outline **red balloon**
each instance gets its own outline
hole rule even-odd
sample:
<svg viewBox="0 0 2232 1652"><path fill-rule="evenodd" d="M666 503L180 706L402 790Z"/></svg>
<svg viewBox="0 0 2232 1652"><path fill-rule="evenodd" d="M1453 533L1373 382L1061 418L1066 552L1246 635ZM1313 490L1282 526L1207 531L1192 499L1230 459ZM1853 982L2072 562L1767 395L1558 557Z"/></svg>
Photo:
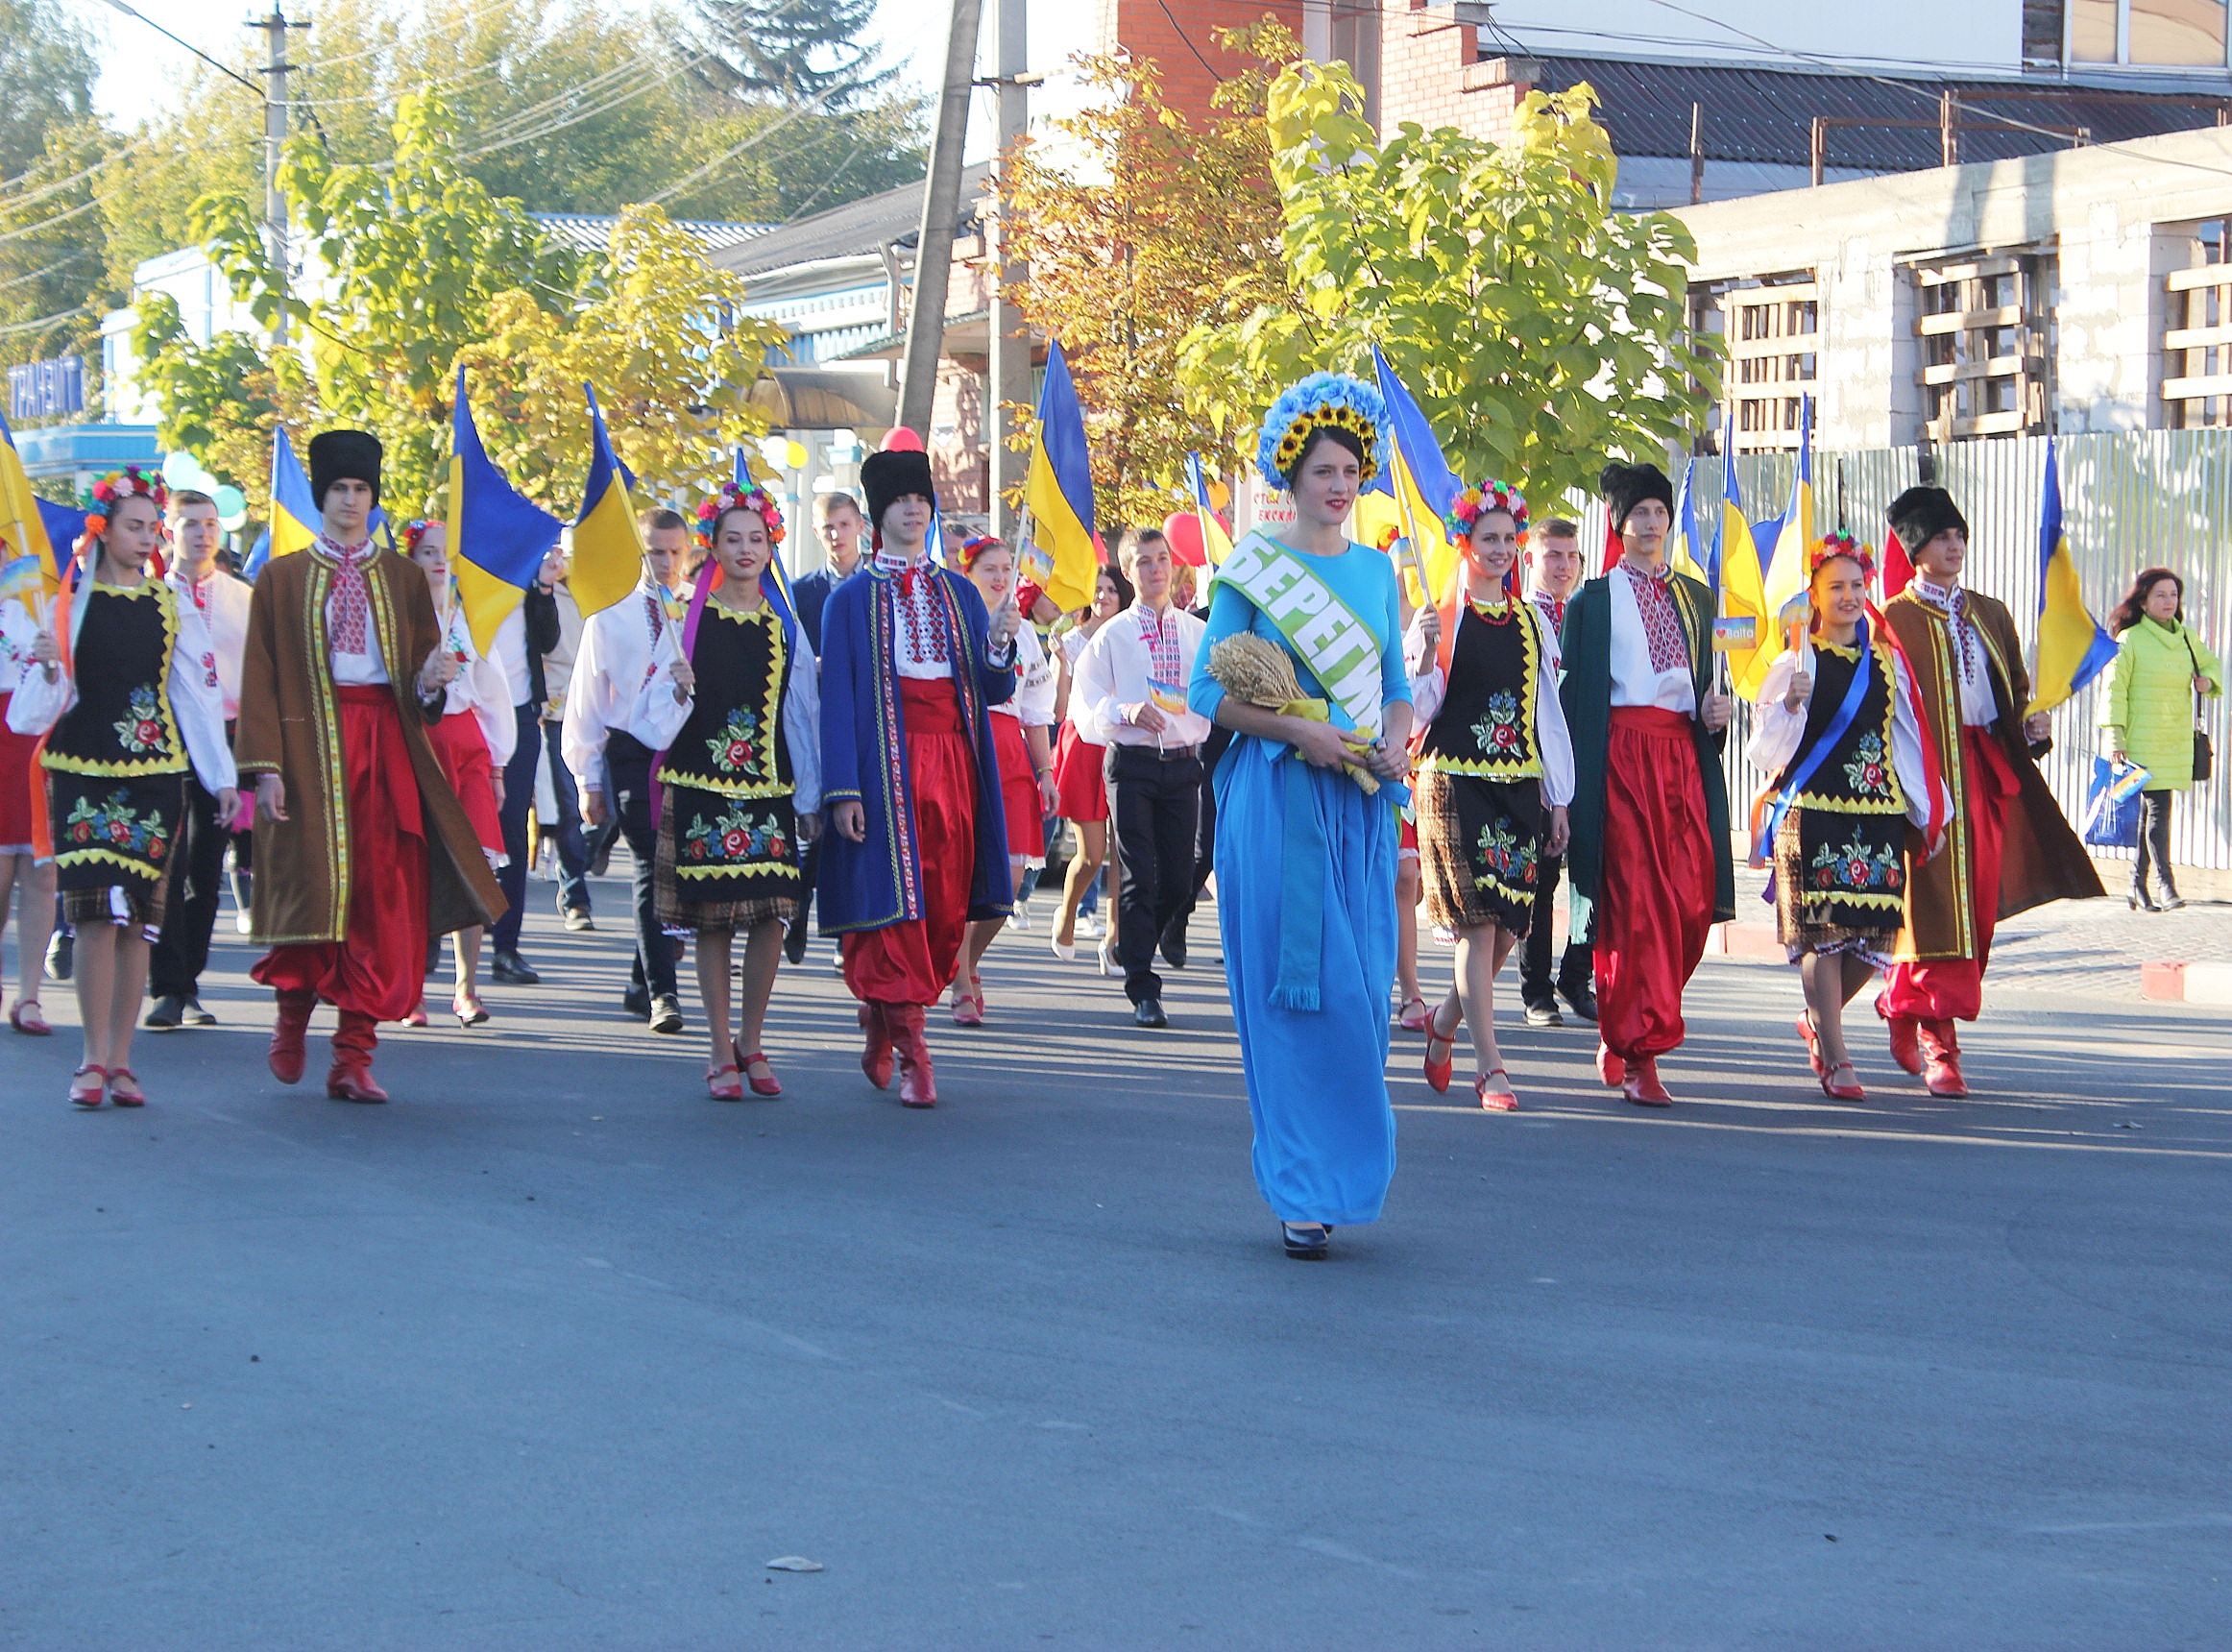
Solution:
<svg viewBox="0 0 2232 1652"><path fill-rule="evenodd" d="M1199 515L1194 512L1174 512L1166 517L1162 525L1164 534L1172 547L1174 558L1180 565L1197 568L1206 566L1206 553L1202 526Z"/></svg>
<svg viewBox="0 0 2232 1652"><path fill-rule="evenodd" d="M923 437L910 428L900 426L889 431L881 444L882 451L925 451Z"/></svg>

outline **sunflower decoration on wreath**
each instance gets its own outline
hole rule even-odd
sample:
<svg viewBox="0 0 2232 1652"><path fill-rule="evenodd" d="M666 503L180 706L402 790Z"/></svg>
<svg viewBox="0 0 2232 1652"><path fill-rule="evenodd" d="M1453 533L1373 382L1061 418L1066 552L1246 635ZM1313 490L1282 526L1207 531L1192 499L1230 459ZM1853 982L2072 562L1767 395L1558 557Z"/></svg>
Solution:
<svg viewBox="0 0 2232 1652"><path fill-rule="evenodd" d="M81 498L82 507L87 512L83 535L78 546L81 550L106 535L113 508L124 499L136 497L152 499L158 513L167 511L168 490L159 475L148 476L135 465L110 473L97 479Z"/></svg>
<svg viewBox="0 0 2232 1652"><path fill-rule="evenodd" d="M1388 418L1384 402L1375 388L1349 375L1322 372L1310 375L1284 392L1265 414L1256 455L1259 474L1268 485L1285 492L1314 431L1322 427L1345 429L1356 437L1363 447L1362 480L1367 484L1378 474L1378 436Z"/></svg>
<svg viewBox="0 0 2232 1652"><path fill-rule="evenodd" d="M716 494L705 499L698 507L694 534L697 545L709 556L713 550L716 524L731 508L754 511L764 523L771 547L780 547L786 536L785 522L779 506L764 487L756 484L747 489L732 481L724 484Z"/></svg>

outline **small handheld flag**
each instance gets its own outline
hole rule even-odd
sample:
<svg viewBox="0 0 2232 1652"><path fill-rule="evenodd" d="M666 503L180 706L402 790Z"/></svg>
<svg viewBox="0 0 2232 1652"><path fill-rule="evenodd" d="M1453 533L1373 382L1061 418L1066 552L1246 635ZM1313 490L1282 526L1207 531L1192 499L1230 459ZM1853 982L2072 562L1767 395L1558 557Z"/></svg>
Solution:
<svg viewBox="0 0 2232 1652"><path fill-rule="evenodd" d="M2117 644L2094 619L2084 604L2082 586L2065 530L2055 439L2049 438L2045 468L2039 545L2038 655L2028 716L2050 711L2078 692L2116 658Z"/></svg>

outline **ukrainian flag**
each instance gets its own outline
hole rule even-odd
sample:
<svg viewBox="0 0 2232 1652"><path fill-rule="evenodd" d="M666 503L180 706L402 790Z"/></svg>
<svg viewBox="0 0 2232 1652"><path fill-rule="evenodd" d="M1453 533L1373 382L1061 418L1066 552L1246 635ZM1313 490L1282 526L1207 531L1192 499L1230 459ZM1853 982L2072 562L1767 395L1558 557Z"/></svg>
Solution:
<svg viewBox="0 0 2232 1652"><path fill-rule="evenodd" d="M1034 538L1052 562L1041 587L1059 608L1068 612L1084 606L1092 600L1097 573L1094 496L1082 416L1073 381L1058 341L1052 340L1026 479L1025 502L1034 521Z"/></svg>
<svg viewBox="0 0 2232 1652"><path fill-rule="evenodd" d="M1406 536L1410 539L1426 585L1425 600L1438 604L1453 579L1461 554L1448 537L1444 519L1449 506L1465 484L1450 471L1423 412L1374 343L1371 356L1378 389L1387 408L1391 430L1382 433L1378 456L1386 471Z"/></svg>
<svg viewBox="0 0 2232 1652"><path fill-rule="evenodd" d="M1693 455L1686 464L1676 500L1672 529L1666 553L1670 566L1677 571L1698 579L1710 586L1715 583L1710 565L1713 552L1700 534L1694 499L1695 459Z"/></svg>
<svg viewBox="0 0 2232 1652"><path fill-rule="evenodd" d="M583 384L592 420L592 452L580 510L572 526L568 586L584 620L620 601L642 578L643 548L640 525L628 493L635 479L617 458L592 385Z"/></svg>
<svg viewBox="0 0 2232 1652"><path fill-rule="evenodd" d="M484 656L490 652L501 621L520 605L562 527L559 520L519 494L488 457L470 410L463 368L459 368L453 415L453 449L449 466L448 530L450 561L474 644Z"/></svg>
<svg viewBox="0 0 2232 1652"><path fill-rule="evenodd" d="M1801 449L1790 496L1782 517L1757 526L1755 532L1765 613L1774 617L1776 635L1780 635L1790 623L1810 614L1808 555L1816 538L1810 442L1813 398L1804 397L1801 409ZM1746 698L1756 697L1777 652L1762 647L1746 677L1735 680L1736 691Z"/></svg>
<svg viewBox="0 0 2232 1652"><path fill-rule="evenodd" d="M61 567L52 531L54 516L76 518L77 527L61 542L73 547L84 527L84 514L70 512L38 498L34 492L4 417L0 417L0 538L17 558L35 558L40 590L48 597L61 590ZM18 571L14 580L20 585L23 576Z"/></svg>
<svg viewBox="0 0 2232 1652"><path fill-rule="evenodd" d="M1731 683L1740 692L1743 681L1757 668L1760 675L1780 651L1777 632L1766 602L1760 560L1750 522L1744 512L1733 455L1724 455L1721 520L1713 554L1718 575L1718 611L1724 618L1753 620L1754 638L1751 644L1726 649Z"/></svg>
<svg viewBox="0 0 2232 1652"><path fill-rule="evenodd" d="M2088 684L2117 657L2117 645L2085 607L2081 583L2066 535L2054 439L2049 438L2045 470L2039 545L2039 586L2037 668L2033 674L2033 696L2026 712L2032 715L2054 709Z"/></svg>
<svg viewBox="0 0 2232 1652"><path fill-rule="evenodd" d="M1230 551L1233 544L1229 533L1211 501L1205 475L1199 451L1189 451L1187 458L1189 487L1192 495L1195 512L1200 522L1206 561L1211 568L1221 565Z"/></svg>

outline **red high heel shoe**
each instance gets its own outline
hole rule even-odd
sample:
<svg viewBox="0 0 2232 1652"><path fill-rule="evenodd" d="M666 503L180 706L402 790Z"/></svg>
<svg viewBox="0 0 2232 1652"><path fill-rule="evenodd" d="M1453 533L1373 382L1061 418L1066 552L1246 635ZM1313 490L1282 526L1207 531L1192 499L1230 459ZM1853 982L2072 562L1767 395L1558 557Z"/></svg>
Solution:
<svg viewBox="0 0 2232 1652"><path fill-rule="evenodd" d="M952 1001L951 1017L956 1026L971 1027L983 1026L985 1006L980 979L972 978L966 989L958 989Z"/></svg>
<svg viewBox="0 0 2232 1652"><path fill-rule="evenodd" d="M1435 1093L1445 1093L1453 1080L1454 1044L1459 1030L1455 1029L1446 1036L1438 1032L1437 1011L1429 1014L1424 1031L1426 1043L1423 1064L1424 1079ZM1434 1057L1437 1043L1443 1047L1443 1057L1438 1062Z"/></svg>
<svg viewBox="0 0 2232 1652"><path fill-rule="evenodd" d="M10 1025L14 1032L22 1035L40 1036L52 1035L53 1028L43 1017L42 1008L36 997L18 1001L12 1006L9 1014Z"/></svg>
<svg viewBox="0 0 2232 1652"><path fill-rule="evenodd" d="M1810 1009L1801 1011L1796 1024L1798 1032L1806 1046L1813 1074L1825 1086L1831 1070L1824 1061L1819 1052L1817 1034L1812 1023Z"/></svg>
<svg viewBox="0 0 2232 1652"><path fill-rule="evenodd" d="M109 1070L108 1093L112 1104L119 1107L144 1107L147 1098L130 1068L119 1066ZM119 1088L118 1080L130 1081L130 1089Z"/></svg>
<svg viewBox="0 0 2232 1652"><path fill-rule="evenodd" d="M86 1064L75 1070L68 1094L69 1103L85 1110L94 1110L102 1105L108 1075L107 1069L97 1064ZM88 1090L82 1089L76 1081L89 1075L94 1076L98 1081Z"/></svg>
<svg viewBox="0 0 2232 1652"><path fill-rule="evenodd" d="M1490 1080L1500 1076L1509 1083L1509 1075L1505 1068L1500 1066L1484 1075L1476 1076L1474 1087L1478 1104L1484 1110L1514 1111L1519 1110L1519 1104L1515 1092L1491 1092L1487 1087Z"/></svg>
<svg viewBox="0 0 2232 1652"><path fill-rule="evenodd" d="M1820 1075L1820 1083L1825 1095L1836 1100L1856 1102L1865 1100L1865 1091L1858 1081L1856 1067L1848 1059L1829 1068ZM1849 1073L1853 1076L1849 1083L1836 1082L1837 1075Z"/></svg>
<svg viewBox="0 0 2232 1652"><path fill-rule="evenodd" d="M716 1067L709 1066L704 1076L711 1099L722 1101L741 1101L743 1093L742 1085L738 1076L738 1068L733 1064Z"/></svg>
<svg viewBox="0 0 2232 1652"><path fill-rule="evenodd" d="M738 1070L743 1077L754 1094L764 1097L774 1097L783 1094L783 1087L763 1051L744 1054L739 1051L736 1057ZM755 1064L765 1067L768 1074L764 1080L749 1071Z"/></svg>

